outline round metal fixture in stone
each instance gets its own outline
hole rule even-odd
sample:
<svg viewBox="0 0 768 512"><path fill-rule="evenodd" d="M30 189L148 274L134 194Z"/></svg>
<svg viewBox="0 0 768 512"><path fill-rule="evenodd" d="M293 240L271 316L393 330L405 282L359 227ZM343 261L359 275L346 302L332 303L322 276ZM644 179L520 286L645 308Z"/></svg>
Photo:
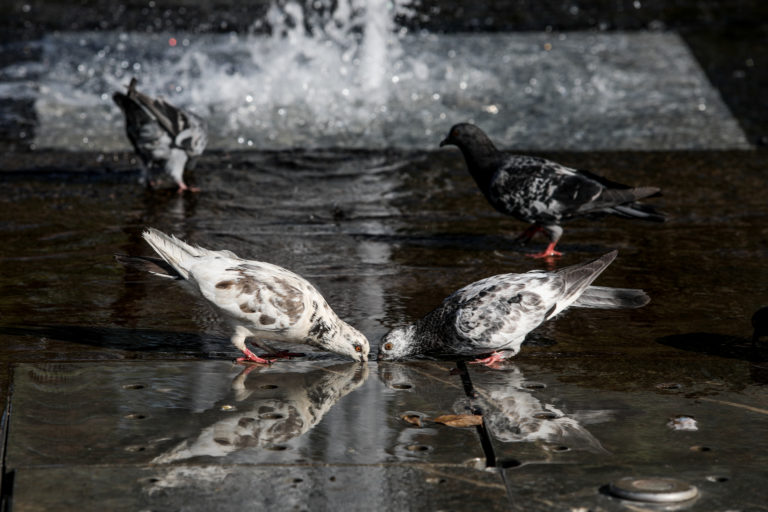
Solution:
<svg viewBox="0 0 768 512"><path fill-rule="evenodd" d="M695 498L698 494L698 488L688 483L678 479L659 477L624 477L610 483L608 489L611 494L617 497L627 500L660 503L669 503L686 501Z"/></svg>

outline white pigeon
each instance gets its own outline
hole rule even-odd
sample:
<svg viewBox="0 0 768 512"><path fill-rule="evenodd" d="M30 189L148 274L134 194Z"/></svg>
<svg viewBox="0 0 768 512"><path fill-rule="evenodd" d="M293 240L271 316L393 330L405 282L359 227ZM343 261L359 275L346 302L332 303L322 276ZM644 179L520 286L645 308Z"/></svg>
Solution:
<svg viewBox="0 0 768 512"><path fill-rule="evenodd" d="M491 353L489 357L479 359L475 362L489 365L517 354L527 334L542 323L552 318L570 306L609 309L642 307L651 299L641 290L589 286L615 258L618 251L613 251L597 259L551 272L536 270L521 274L502 274L483 279L468 285L447 297L437 308L418 321L409 325L395 328L384 336L379 347L378 358L384 360L396 360L416 356L476 356Z"/></svg>
<svg viewBox="0 0 768 512"><path fill-rule="evenodd" d="M126 94L114 93L113 100L123 111L126 121L126 133L136 152L142 160L142 180L148 185L155 184L150 174L159 166L174 179L178 186L178 193L188 190L199 192L199 188L188 188L183 179L183 174L189 159L201 155L207 143L207 126L205 121L193 113L180 109L161 99L152 98L136 90L136 79L132 78Z"/></svg>
<svg viewBox="0 0 768 512"><path fill-rule="evenodd" d="M161 258L117 256L118 261L127 265L138 266L159 276L185 280L221 311L235 330L230 341L246 355L238 361L248 360L265 364L272 361L258 356L246 347L245 340L254 336L253 343L268 351L275 351L260 340L268 340L282 343L303 344L349 357L356 361L368 361L369 343L364 335L338 317L317 289L302 277L288 270L269 263L243 259L228 250L214 251L187 244L174 236L170 236L150 227L142 236ZM272 357L291 355L284 351L280 351Z"/></svg>

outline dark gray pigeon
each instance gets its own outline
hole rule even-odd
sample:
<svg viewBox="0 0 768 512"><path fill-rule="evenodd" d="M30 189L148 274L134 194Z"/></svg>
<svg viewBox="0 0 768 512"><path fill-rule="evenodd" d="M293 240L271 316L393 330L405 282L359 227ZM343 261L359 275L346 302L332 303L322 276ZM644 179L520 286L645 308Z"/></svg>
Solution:
<svg viewBox="0 0 768 512"><path fill-rule="evenodd" d="M579 217L592 217L610 214L630 218L661 222L665 220L664 216L652 207L636 202L641 199L657 195L660 190L655 187L631 187L610 181L587 171L572 169L551 161L537 157L505 154L497 149L483 131L474 124L462 123L453 126L439 146L456 145L464 155L468 169L485 197L496 210L532 224L516 241L527 242L539 231L545 232L549 239L548 248L532 257L549 257L562 255L554 249L563 231L560 222Z"/></svg>
<svg viewBox="0 0 768 512"><path fill-rule="evenodd" d="M183 175L188 159L202 155L207 143L207 125L203 119L192 113L178 108L161 99L155 99L136 91L136 79L132 78L126 94L114 93L113 99L123 112L126 120L126 133L136 152L142 160L143 168L142 180L148 185L154 185L151 175L156 169L161 169L171 176L178 185L180 193L186 190L195 191L200 189L188 187L183 180Z"/></svg>
<svg viewBox="0 0 768 512"><path fill-rule="evenodd" d="M384 336L379 347L378 358L382 360L397 360L417 356L467 356L474 357L491 353L489 357L479 359L473 362L491 365L503 359L515 356L528 333L545 321L554 317L569 306L606 309L637 308L646 305L650 300L643 290L589 286L618 255L615 250L597 259L551 272L536 270L521 274L500 274L470 284L450 295L437 308L415 323L394 329Z"/></svg>

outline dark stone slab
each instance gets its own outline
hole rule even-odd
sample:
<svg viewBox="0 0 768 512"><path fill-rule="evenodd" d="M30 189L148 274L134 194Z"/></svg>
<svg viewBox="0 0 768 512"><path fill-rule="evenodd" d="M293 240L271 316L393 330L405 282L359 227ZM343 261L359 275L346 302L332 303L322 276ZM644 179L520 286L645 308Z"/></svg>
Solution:
<svg viewBox="0 0 768 512"><path fill-rule="evenodd" d="M683 469L716 462L759 468L768 466L768 437L741 436L741 432L758 432L768 430L768 401L758 386L746 386L737 391L729 391L727 381L699 374L700 386L678 384L682 375L697 377L696 363L678 361L679 374L669 373L654 384L627 392L594 387L587 383L562 383L569 376L553 374L550 369L523 363L511 364L500 370L469 369L475 398L470 401L474 408L482 411L498 464L505 467L534 463L620 464L670 466ZM744 366L744 363L729 361L720 365ZM570 371L576 374L579 364L572 361ZM602 380L602 376L595 374L594 385Z"/></svg>
<svg viewBox="0 0 768 512"><path fill-rule="evenodd" d="M431 363L379 367L379 378L369 378L369 367L331 361L279 362L269 367L236 365L221 361L24 365L16 367L6 462L7 469L55 464L187 464L191 463L244 464L284 463L307 464L362 464L404 462L431 462L484 465L484 453L474 428L460 429L434 425L417 428L400 419L400 414L411 410L432 417L448 412L464 395L459 378L448 374L452 365Z"/></svg>
<svg viewBox="0 0 768 512"><path fill-rule="evenodd" d="M498 474L454 466L420 465L333 466L328 467L286 466L255 467L251 466L194 465L166 467L83 467L22 469L16 473L12 507L14 511L165 510L201 511L246 509L274 511L361 510L508 510L505 488Z"/></svg>

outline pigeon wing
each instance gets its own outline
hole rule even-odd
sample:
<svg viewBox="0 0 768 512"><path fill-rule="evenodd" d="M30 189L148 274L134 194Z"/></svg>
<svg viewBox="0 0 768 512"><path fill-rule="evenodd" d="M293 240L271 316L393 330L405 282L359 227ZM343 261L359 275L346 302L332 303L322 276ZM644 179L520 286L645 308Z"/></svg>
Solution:
<svg viewBox="0 0 768 512"><path fill-rule="evenodd" d="M474 283L457 292L455 321L454 325L458 336L471 344L471 349L462 352L477 354L506 348L517 350L524 339L525 335L551 316L563 289L563 282L557 275L544 272L530 272L526 274L507 274L495 276Z"/></svg>
<svg viewBox="0 0 768 512"><path fill-rule="evenodd" d="M313 293L319 295L310 284L298 276L282 268L267 264L246 263L240 260L233 263L221 257L218 261L208 262L204 261L193 270L193 277L199 283L201 292L210 301L236 319L249 324L248 328L279 335L305 324L305 312L309 310ZM214 266L219 266L219 270L211 270Z"/></svg>

